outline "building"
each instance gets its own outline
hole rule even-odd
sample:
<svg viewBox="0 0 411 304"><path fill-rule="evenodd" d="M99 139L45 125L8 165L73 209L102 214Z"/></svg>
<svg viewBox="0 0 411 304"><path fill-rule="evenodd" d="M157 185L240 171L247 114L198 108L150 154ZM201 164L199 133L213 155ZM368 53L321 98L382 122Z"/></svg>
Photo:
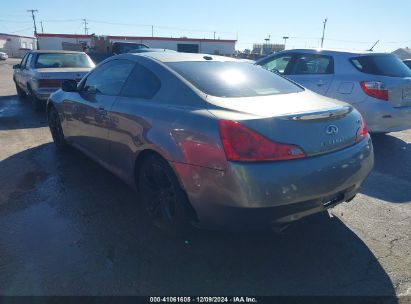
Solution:
<svg viewBox="0 0 411 304"><path fill-rule="evenodd" d="M407 47L405 48L400 48L393 52L392 53L397 55L398 56L403 60L407 59L411 59L411 49Z"/></svg>
<svg viewBox="0 0 411 304"><path fill-rule="evenodd" d="M267 55L272 53L281 51L285 49L285 45L283 44L277 44L265 43L263 44L253 44L253 48L252 53L257 54L263 55Z"/></svg>
<svg viewBox="0 0 411 304"><path fill-rule="evenodd" d="M86 50L89 49L101 49L105 45L109 45L115 42L132 42L145 44L152 48L163 48L183 52L204 53L211 54L232 56L235 52L235 48L236 40L214 39L186 38L188 37L175 38L171 37L148 37L126 36L102 36L88 35L66 34L38 34L40 49L60 50L62 49L73 48L80 45Z"/></svg>
<svg viewBox="0 0 411 304"><path fill-rule="evenodd" d="M9 57L13 57L20 58L29 50L36 49L36 39L33 37L15 35L0 33L0 51L7 53Z"/></svg>

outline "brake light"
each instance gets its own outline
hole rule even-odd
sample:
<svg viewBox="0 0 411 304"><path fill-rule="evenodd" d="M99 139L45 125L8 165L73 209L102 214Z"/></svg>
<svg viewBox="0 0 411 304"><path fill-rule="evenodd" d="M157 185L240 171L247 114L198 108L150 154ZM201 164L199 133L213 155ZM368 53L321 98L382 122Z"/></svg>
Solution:
<svg viewBox="0 0 411 304"><path fill-rule="evenodd" d="M41 87L60 87L63 80L53 79L39 79L38 82L38 86Z"/></svg>
<svg viewBox="0 0 411 304"><path fill-rule="evenodd" d="M369 96L382 100L388 100L388 91L384 83L379 81L361 81L360 84L361 87L364 92L365 93Z"/></svg>
<svg viewBox="0 0 411 304"><path fill-rule="evenodd" d="M274 142L264 137L258 133L244 126L237 122L228 120L220 120L219 125L220 135L227 160L232 161L244 161L248 162L259 161L268 161L287 160L303 158L306 156L302 149L295 145L286 144Z"/></svg>
<svg viewBox="0 0 411 304"><path fill-rule="evenodd" d="M366 137L368 133L368 129L364 120L362 116L360 116L361 122L359 129L357 130L355 142L359 142Z"/></svg>

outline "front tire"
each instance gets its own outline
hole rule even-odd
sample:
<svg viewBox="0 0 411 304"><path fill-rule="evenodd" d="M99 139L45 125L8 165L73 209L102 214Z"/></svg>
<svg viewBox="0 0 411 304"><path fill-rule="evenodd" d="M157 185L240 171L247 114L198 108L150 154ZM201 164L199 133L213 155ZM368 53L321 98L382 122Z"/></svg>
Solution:
<svg viewBox="0 0 411 304"><path fill-rule="evenodd" d="M62 151L66 150L67 146L67 143L64 136L59 115L55 107L53 106L52 105L48 113L48 121L51 134L54 142L58 150Z"/></svg>
<svg viewBox="0 0 411 304"><path fill-rule="evenodd" d="M180 236L188 232L190 225L189 203L184 192L181 188L176 176L169 164L164 159L157 155L153 154L145 158L138 173L138 186L144 207L155 225L163 231L174 236Z"/></svg>

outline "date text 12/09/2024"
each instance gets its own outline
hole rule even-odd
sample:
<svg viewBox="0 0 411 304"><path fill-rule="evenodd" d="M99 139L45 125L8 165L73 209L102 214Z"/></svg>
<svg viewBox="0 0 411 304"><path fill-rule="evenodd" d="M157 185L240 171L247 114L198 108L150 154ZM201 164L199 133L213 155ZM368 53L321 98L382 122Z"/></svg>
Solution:
<svg viewBox="0 0 411 304"><path fill-rule="evenodd" d="M200 297L150 297L150 303L258 303L257 299L253 297L234 296L232 297L204 297L198 296Z"/></svg>

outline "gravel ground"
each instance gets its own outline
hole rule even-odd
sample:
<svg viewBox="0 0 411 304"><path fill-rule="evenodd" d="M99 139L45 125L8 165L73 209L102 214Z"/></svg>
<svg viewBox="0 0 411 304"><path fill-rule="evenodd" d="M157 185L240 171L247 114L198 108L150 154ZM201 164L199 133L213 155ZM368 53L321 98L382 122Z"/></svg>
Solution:
<svg viewBox="0 0 411 304"><path fill-rule="evenodd" d="M137 196L123 182L77 151L59 154L52 144L44 113L33 113L28 102L17 98L12 78L11 65L17 61L12 59L0 63L0 295L214 295L218 294L267 295L398 295L404 304L411 294L411 130L373 138L375 149L375 167L365 184L361 193L350 203L344 203L332 209L332 218L323 215L307 218L292 226L279 236L269 232L241 234L200 231L194 233L186 239L169 239L154 229L144 215Z"/></svg>

